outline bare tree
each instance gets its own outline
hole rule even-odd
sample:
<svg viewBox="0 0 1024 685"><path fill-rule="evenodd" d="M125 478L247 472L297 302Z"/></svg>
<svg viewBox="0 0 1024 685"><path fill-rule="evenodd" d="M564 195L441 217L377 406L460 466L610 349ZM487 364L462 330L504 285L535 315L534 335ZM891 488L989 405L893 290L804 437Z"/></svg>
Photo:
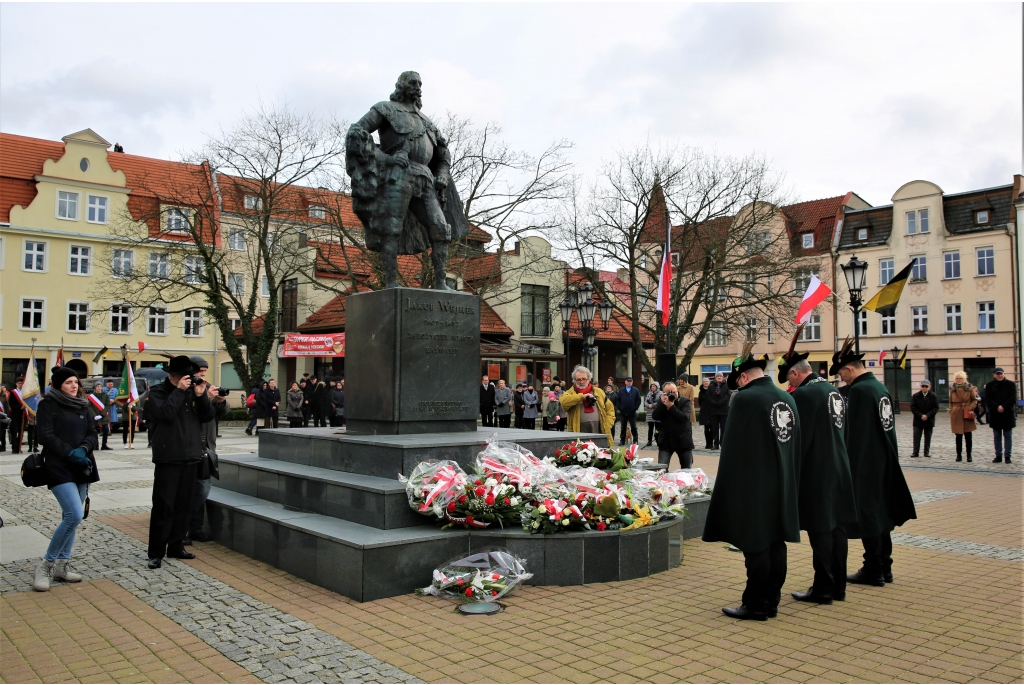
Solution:
<svg viewBox="0 0 1024 685"><path fill-rule="evenodd" d="M794 259L785 230L778 231L786 198L779 178L759 156L736 158L706 152L694 148L657 150L646 144L633 150L621 151L603 167L584 195L581 189L568 206L560 245L589 271L594 285L629 322L634 351L650 374L655 375L655 366L643 349L642 336L653 332L658 349L664 349L666 331L670 328L675 348L682 344L681 367L685 367L710 333L724 338L738 330L755 337L771 320L784 321L794 302L792 274ZM672 231L673 274L668 329L661 325L661 315L655 315L656 290L670 216L676 217ZM612 268L625 273L629 294L612 294L596 273L599 268ZM749 322L756 322L749 334Z"/></svg>
<svg viewBox="0 0 1024 685"><path fill-rule="evenodd" d="M112 228L116 241L106 258L119 279L118 296L137 319L148 320L153 308L160 314L185 314L186 310L201 309L218 329L244 388L257 386L277 342L283 285L312 269L311 251L306 246L311 232L325 231L325 193L317 189L336 182L343 162L345 124L334 119L297 114L285 105L262 105L242 117L235 127L212 136L201 150L184 155L182 163L162 164L144 175L125 216L115 218ZM124 253L140 256L149 253L142 264L132 264ZM236 321L241 333L235 336Z"/></svg>

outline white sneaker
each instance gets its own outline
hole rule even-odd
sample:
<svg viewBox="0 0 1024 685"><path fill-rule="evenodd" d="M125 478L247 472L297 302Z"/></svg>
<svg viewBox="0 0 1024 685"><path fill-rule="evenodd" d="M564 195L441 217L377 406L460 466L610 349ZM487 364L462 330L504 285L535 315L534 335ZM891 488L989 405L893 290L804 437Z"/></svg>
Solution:
<svg viewBox="0 0 1024 685"><path fill-rule="evenodd" d="M83 576L72 569L69 559L59 559L54 562L52 578L56 580L62 580L69 583L75 583L83 581Z"/></svg>
<svg viewBox="0 0 1024 685"><path fill-rule="evenodd" d="M53 574L55 562L47 561L44 558L36 568L32 586L34 590L44 592L50 590L50 584Z"/></svg>

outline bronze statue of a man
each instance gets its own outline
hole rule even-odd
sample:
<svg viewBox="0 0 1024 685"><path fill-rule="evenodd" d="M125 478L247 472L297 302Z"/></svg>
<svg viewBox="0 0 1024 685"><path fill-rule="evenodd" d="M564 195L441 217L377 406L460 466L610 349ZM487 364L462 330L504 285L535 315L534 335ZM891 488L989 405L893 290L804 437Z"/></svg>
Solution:
<svg viewBox="0 0 1024 685"><path fill-rule="evenodd" d="M446 265L450 242L468 235L469 226L450 175L451 160L446 141L437 128L421 111L421 80L418 72L408 71L401 74L389 101L379 102L348 130L346 166L352 181L353 210L363 223L367 249L381 253L386 288L398 287L397 272L397 254L421 254L431 248L434 288L446 290ZM376 144L371 135L376 130L381 145Z"/></svg>

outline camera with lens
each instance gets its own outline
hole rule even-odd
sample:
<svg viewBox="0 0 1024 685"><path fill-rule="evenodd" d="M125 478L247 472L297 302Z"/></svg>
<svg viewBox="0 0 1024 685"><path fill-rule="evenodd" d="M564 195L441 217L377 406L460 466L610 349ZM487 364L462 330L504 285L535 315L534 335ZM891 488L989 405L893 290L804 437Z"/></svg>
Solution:
<svg viewBox="0 0 1024 685"><path fill-rule="evenodd" d="M595 400L590 397L584 396L583 403L586 408L592 408L595 404Z"/></svg>
<svg viewBox="0 0 1024 685"><path fill-rule="evenodd" d="M218 396L223 397L227 397L229 394L230 392L231 391L225 388L219 387L217 392Z"/></svg>
<svg viewBox="0 0 1024 685"><path fill-rule="evenodd" d="M206 382L204 378L200 376L196 375L191 375L190 377L192 385L198 385Z"/></svg>
<svg viewBox="0 0 1024 685"><path fill-rule="evenodd" d="M674 402L677 398L677 397L676 393L672 392L666 392L665 394L669 401Z"/></svg>

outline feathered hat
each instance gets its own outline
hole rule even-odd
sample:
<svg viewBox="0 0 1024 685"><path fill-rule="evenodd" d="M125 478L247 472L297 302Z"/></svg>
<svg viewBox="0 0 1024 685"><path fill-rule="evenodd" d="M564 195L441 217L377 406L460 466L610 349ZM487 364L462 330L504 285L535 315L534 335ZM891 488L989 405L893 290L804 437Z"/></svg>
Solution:
<svg viewBox="0 0 1024 685"><path fill-rule="evenodd" d="M844 366L854 361L858 361L863 359L864 353L859 354L854 352L854 342L848 335L843 344L837 352L832 357L832 365L829 370L829 375L837 375L839 370Z"/></svg>
<svg viewBox="0 0 1024 685"><path fill-rule="evenodd" d="M737 389L737 381L740 374L752 368L757 367L764 370L768 364L769 358L767 354L763 355L760 359L755 359L752 354L753 343L745 343L740 354L732 363L732 369L727 379L727 384L729 389L733 390Z"/></svg>
<svg viewBox="0 0 1024 685"><path fill-rule="evenodd" d="M800 324L794 332L788 351L777 360L778 373L777 377L780 384L786 383L789 369L798 362L804 360L809 356L809 352L801 353L795 352L795 346L797 342L804 325Z"/></svg>

